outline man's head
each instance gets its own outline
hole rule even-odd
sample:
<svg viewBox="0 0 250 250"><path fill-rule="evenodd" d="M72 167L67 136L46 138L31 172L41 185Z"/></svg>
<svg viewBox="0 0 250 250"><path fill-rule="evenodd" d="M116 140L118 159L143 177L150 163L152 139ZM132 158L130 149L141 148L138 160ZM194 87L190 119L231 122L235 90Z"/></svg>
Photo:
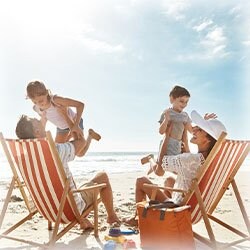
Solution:
<svg viewBox="0 0 250 250"><path fill-rule="evenodd" d="M45 129L42 124L38 119L34 118L29 118L28 116L24 115L22 115L17 124L16 129L16 134L19 139L30 139L42 137L45 137L46 133L45 134Z"/></svg>

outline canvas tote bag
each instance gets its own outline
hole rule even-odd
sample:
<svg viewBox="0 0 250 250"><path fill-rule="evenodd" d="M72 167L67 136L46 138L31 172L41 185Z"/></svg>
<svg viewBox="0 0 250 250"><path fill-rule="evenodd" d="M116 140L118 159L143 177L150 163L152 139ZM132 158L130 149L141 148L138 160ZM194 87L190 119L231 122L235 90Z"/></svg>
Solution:
<svg viewBox="0 0 250 250"><path fill-rule="evenodd" d="M195 244L192 229L191 219L190 206L184 206L173 208L168 208L164 207L164 204L159 204L159 206L153 205L146 202L137 203L137 209L139 228L141 244L141 247L148 249L161 250L195 250Z"/></svg>

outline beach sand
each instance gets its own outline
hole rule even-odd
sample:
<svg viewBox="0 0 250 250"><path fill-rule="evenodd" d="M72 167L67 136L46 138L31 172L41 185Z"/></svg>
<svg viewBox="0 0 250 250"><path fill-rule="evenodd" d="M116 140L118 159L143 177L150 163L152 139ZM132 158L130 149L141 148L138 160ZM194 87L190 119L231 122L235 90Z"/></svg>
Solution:
<svg viewBox="0 0 250 250"><path fill-rule="evenodd" d="M83 232L77 225L55 243L55 249L103 249L105 242L104 236L108 234L109 226L106 222L106 218L104 206L100 204L99 209L99 239L94 238L92 231ZM134 199L135 193L135 181L137 177L145 175L143 171L142 172L114 174L109 175L113 191L115 208L120 218L129 217L135 213L135 203ZM215 211L215 215L224 220L235 225L240 229L246 231L244 223L237 203L231 188L226 193ZM47 229L47 222L37 214L33 219L25 224L22 229L17 231L18 236L42 242L46 241L48 239L49 233ZM1 231L7 228L16 221L21 218L27 213L23 201L14 201L9 204L7 212ZM236 177L236 179L246 210L250 216L250 198L249 194L250 186L250 172L239 172ZM25 249L40 249L42 248L30 246L26 244L4 239L0 239L0 250L5 249L14 249L18 250ZM217 240L224 242L230 241L234 238L230 232L217 225L213 224L212 225ZM194 230L205 236L207 236L203 221L193 226ZM136 244L136 249L140 249L140 236L135 234L128 236L124 236L128 239L132 239ZM1 208L2 210L3 198L7 191L5 182L0 183L1 197ZM250 249L250 240L236 247L232 247L228 249L238 249L245 250ZM209 248L200 242L196 240L196 249L200 250L203 249L205 250ZM152 175L152 181L162 185L163 179ZM16 189L14 194L18 197L22 197ZM117 249L122 249L122 245L118 245Z"/></svg>

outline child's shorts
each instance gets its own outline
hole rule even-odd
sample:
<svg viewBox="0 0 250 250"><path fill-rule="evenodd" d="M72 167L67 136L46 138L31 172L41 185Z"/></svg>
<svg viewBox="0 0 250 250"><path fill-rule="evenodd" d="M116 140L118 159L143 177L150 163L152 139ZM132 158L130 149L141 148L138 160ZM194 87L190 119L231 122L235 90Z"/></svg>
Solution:
<svg viewBox="0 0 250 250"><path fill-rule="evenodd" d="M55 132L60 133L65 133L70 131L70 129L69 128L63 129L57 127L57 131ZM82 117L79 123L79 127L83 130L84 129L83 124L83 120Z"/></svg>

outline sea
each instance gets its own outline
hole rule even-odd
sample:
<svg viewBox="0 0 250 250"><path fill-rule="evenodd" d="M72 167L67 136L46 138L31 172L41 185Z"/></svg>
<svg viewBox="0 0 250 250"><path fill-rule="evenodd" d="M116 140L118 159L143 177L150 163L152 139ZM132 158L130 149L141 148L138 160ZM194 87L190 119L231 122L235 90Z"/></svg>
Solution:
<svg viewBox="0 0 250 250"><path fill-rule="evenodd" d="M109 174L116 173L121 173L142 172L142 166L140 162L141 158L149 154L153 154L157 155L157 152L88 152L86 155L80 158L77 157L71 162L69 164L71 171L74 177L83 177L88 176L97 172L104 171ZM2 182L10 179L12 176L11 168L8 165L6 157L0 152L0 164L1 168L0 173L0 181Z"/></svg>
<svg viewBox="0 0 250 250"><path fill-rule="evenodd" d="M75 160L70 163L70 168L74 177L79 177L91 176L89 175L100 171L104 171L109 174L118 173L122 173L141 172L143 167L140 162L140 160L142 157L153 153L157 158L157 152L88 152L84 157L79 158L75 158ZM7 160L4 155L0 152L0 164L1 168L0 173L0 180L1 182L9 180L12 176L11 169L8 164ZM250 154L249 154L239 171L250 171Z"/></svg>

